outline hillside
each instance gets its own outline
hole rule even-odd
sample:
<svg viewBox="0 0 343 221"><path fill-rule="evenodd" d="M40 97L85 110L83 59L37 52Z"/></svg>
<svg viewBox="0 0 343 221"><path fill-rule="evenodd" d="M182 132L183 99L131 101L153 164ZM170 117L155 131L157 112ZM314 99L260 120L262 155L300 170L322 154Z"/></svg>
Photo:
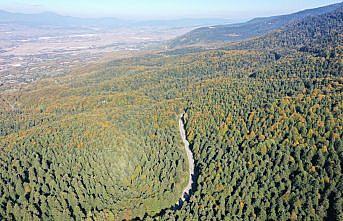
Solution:
<svg viewBox="0 0 343 221"><path fill-rule="evenodd" d="M199 28L192 31L171 41L168 46L172 48L177 47L188 46L196 44L201 44L221 42L235 42L245 40L247 39L264 35L273 31L279 29L284 26L300 20L308 16L314 16L324 14L333 11L342 6L342 3L336 4L318 8L306 10L299 12L287 15L276 16L263 18L256 18L245 23L215 26Z"/></svg>
<svg viewBox="0 0 343 221"><path fill-rule="evenodd" d="M278 31L264 37L214 50L180 50L152 55L111 61L83 72L42 80L27 86L21 91L0 93L3 103L0 107L0 220L93 220L323 220L343 220L342 198L343 111L342 37L341 33L342 9L323 15L304 19L287 27L286 32ZM179 206L174 207L189 180L189 166L179 130L179 116L185 112L183 119L188 142L194 158L195 173L193 186L188 200ZM318 53L329 49L329 56Z"/></svg>

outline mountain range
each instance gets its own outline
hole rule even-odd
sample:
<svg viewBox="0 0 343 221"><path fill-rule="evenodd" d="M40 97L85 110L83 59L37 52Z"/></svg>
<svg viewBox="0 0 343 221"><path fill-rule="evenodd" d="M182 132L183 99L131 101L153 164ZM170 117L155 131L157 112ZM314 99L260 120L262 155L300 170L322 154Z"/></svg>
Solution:
<svg viewBox="0 0 343 221"><path fill-rule="evenodd" d="M34 14L15 13L6 11L0 10L0 24L13 24L29 26L34 27L55 26L62 27L87 27L110 28L123 27L128 26L132 27L137 26L152 26L179 27L197 27L218 24L225 24L232 23L234 20L222 19L210 18L196 19L188 18L184 19L164 20L153 20L141 21L125 20L114 18L109 17L101 18L82 18L69 16L65 16L61 15L51 12L45 12Z"/></svg>

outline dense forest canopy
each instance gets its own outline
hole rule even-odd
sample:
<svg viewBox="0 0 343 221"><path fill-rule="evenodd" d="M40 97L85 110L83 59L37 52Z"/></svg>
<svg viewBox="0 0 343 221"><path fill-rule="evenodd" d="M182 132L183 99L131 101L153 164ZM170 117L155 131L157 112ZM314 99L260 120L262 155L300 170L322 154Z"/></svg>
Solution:
<svg viewBox="0 0 343 221"><path fill-rule="evenodd" d="M14 92L9 91L1 93L2 104L0 110L0 220L81 220L85 219L108 220L144 219L149 220L343 220L343 185L342 181L343 153L342 137L343 125L342 31L343 9L326 14L307 18L266 36L213 50L178 50L150 56L112 61L86 72L46 79ZM179 115L184 111L187 135L194 157L196 169L195 183L190 199L176 210L172 209L188 181L188 164L178 128Z"/></svg>

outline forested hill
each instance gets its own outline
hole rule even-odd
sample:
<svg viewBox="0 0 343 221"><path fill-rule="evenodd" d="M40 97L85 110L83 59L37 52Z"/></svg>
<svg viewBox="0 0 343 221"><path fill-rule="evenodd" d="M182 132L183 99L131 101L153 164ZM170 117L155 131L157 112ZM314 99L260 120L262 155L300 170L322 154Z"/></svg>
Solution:
<svg viewBox="0 0 343 221"><path fill-rule="evenodd" d="M343 179L342 175L343 157L343 115L342 30L342 8L324 15L307 18L278 32L246 42L231 44L225 48L213 50L180 50L148 56L114 60L87 70L35 82L18 91L1 92L0 123L0 220L234 220L343 220ZM193 185L189 199L175 210L175 203L188 183L189 169L187 157L179 132L178 123L182 112L187 139L194 158L195 173Z"/></svg>
<svg viewBox="0 0 343 221"><path fill-rule="evenodd" d="M256 39L244 41L237 44L230 45L225 49L255 50L270 51L277 61L285 56L288 62L294 62L290 67L295 68L302 63L308 63L309 61L303 57L304 55L309 56L314 56L315 61L311 61L314 65L318 65L320 63L326 67L325 69L320 69L315 72L316 76L340 76L342 73L342 50L343 40L342 36L343 30L343 6L332 12L317 16L308 17L296 23L291 24L287 26L282 30L274 32L265 36ZM268 72L270 76L278 77L282 77L283 72L281 67L272 67L262 70L264 76ZM259 77L260 70L257 70L250 76ZM311 72L303 70L302 75L309 77ZM294 71L293 76L298 75Z"/></svg>
<svg viewBox="0 0 343 221"><path fill-rule="evenodd" d="M169 45L171 48L183 46L188 46L196 44L212 43L221 42L235 42L240 41L251 38L261 36L278 29L286 25L300 20L308 16L315 16L331 12L342 6L343 2L342 3L336 4L318 8L306 10L292 14L286 15L276 16L264 18L257 18L249 21L245 23L215 26L199 28L192 31L171 41Z"/></svg>
<svg viewBox="0 0 343 221"><path fill-rule="evenodd" d="M334 11L318 16L310 16L300 21L286 26L281 30L256 39L246 41L230 47L232 48L241 49L273 49L282 48L300 50L298 51L314 53L319 56L326 57L335 57L338 53L342 54L342 48L343 42L342 38L343 28L343 5Z"/></svg>
<svg viewBox="0 0 343 221"><path fill-rule="evenodd" d="M343 184L342 180L343 150L342 140L343 122L342 93L343 89L342 54L342 7L335 11L315 17L309 17L278 32L224 49L209 59L222 58L222 62L215 63L219 68L213 73L216 77L207 81L207 85L200 89L203 93L190 99L187 114L187 127L190 143L193 148L197 167L200 171L197 181L197 190L189 203L177 212L169 211L163 216L163 220L176 220L180 218L202 220L277 220L343 220ZM237 54L242 56L242 60L230 63Z"/></svg>

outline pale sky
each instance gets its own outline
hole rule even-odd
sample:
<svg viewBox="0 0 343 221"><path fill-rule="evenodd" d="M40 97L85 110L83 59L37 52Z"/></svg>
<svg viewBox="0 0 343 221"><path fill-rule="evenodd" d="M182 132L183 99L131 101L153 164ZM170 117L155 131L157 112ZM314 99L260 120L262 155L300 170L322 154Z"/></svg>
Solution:
<svg viewBox="0 0 343 221"><path fill-rule="evenodd" d="M130 19L166 19L189 18L220 18L237 19L284 14L301 10L311 8L342 2L341 0L0 0L0 9L15 12L35 13L37 12L50 11L65 15L85 17L112 17Z"/></svg>

